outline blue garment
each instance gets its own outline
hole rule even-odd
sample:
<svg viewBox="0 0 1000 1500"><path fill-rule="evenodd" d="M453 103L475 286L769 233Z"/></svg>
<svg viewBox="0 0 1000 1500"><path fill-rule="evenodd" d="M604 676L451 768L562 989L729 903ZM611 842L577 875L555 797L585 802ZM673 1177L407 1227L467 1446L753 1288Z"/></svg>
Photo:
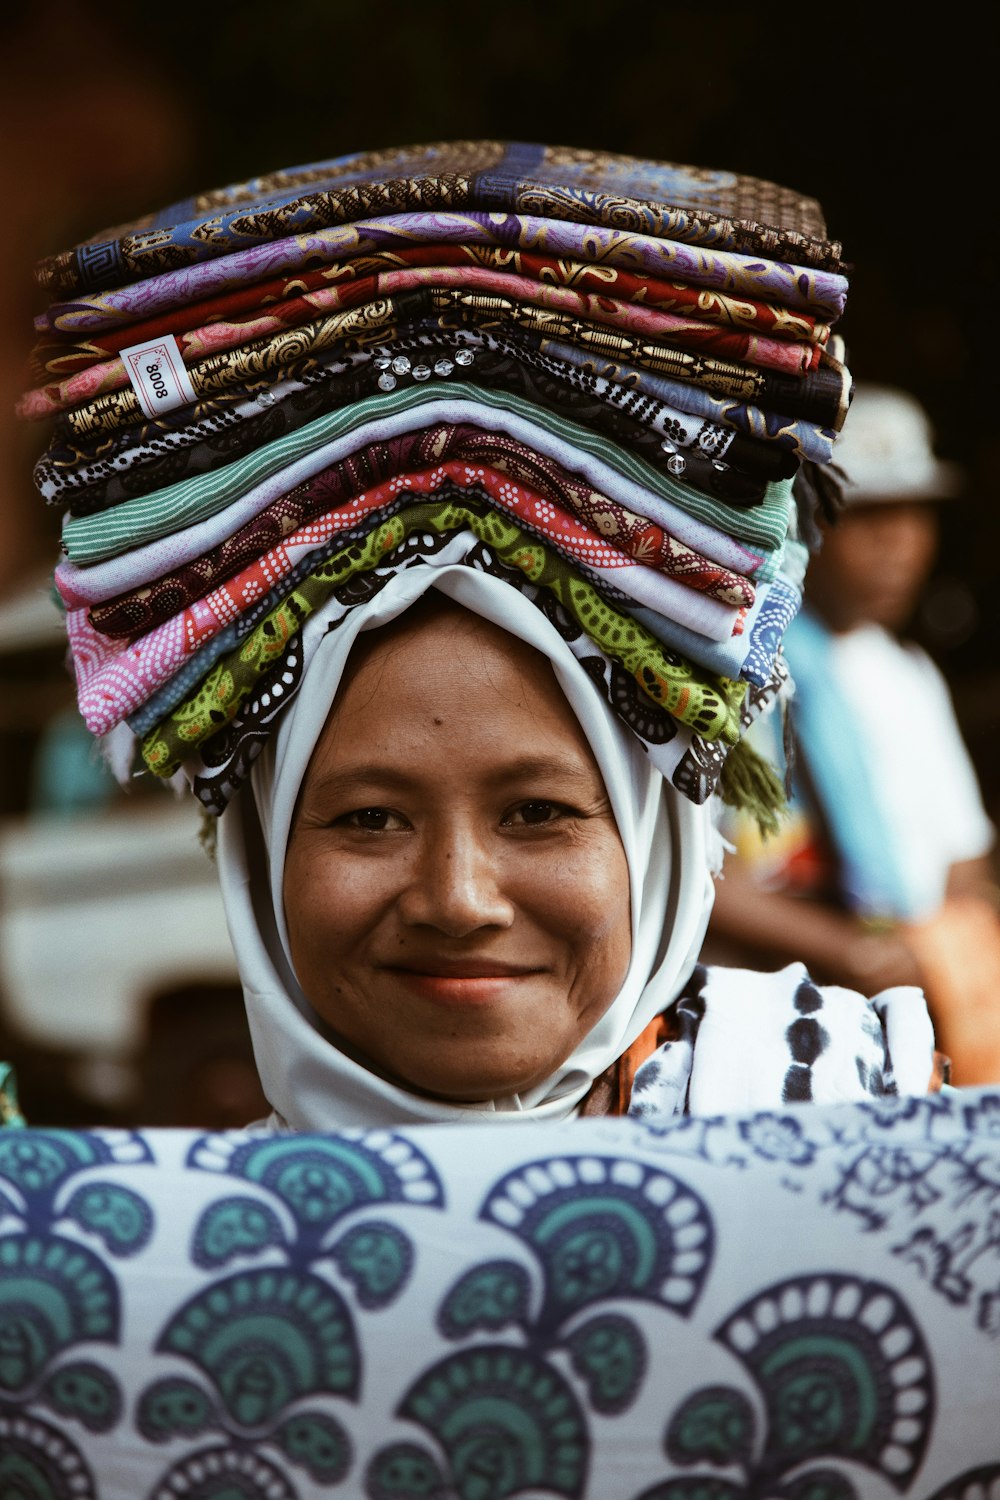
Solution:
<svg viewBox="0 0 1000 1500"><path fill-rule="evenodd" d="M917 897L897 856L891 832L881 810L876 788L853 726L852 704L845 698L833 669L830 631L806 605L789 625L784 639L785 651L795 688L790 710L797 740L841 867L842 896L851 910L871 918L907 918L916 914Z"/></svg>

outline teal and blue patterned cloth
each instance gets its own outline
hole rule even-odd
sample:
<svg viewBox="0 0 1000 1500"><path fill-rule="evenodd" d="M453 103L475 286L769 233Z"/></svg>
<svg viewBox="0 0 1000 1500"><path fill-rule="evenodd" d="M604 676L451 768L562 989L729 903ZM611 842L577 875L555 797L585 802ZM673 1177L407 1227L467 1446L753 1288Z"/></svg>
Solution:
<svg viewBox="0 0 1000 1500"><path fill-rule="evenodd" d="M0 1131L0 1495L68 1500L192 1497L202 1500L300 1500L329 1495L361 1500L560 1500L994 1500L1000 1489L1000 1092L977 1089L913 1098L679 1119L654 1130L623 1118L503 1126L433 1126L314 1135L200 1134L189 1130Z"/></svg>

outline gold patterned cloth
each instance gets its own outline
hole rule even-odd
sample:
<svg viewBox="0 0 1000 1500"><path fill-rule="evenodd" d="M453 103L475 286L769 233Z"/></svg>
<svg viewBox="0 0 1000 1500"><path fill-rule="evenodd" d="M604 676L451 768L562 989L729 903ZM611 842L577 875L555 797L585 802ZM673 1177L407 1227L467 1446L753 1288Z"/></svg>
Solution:
<svg viewBox="0 0 1000 1500"><path fill-rule="evenodd" d="M189 340L200 349L209 329L221 330L227 336L266 315L287 324L310 320L297 315L300 307L312 306L318 311L336 310L322 304L334 292L340 305L355 305L387 287L365 288L372 279L408 271L432 280L443 271L487 272L529 279L536 287L580 292L710 323L728 331L823 347L829 341L830 325L817 316L746 296L737 296L674 279L639 274L606 259L599 262L471 241L452 244L436 243L385 248L315 268L246 283L157 315L151 327L101 313L98 303L87 314L82 306L53 330L45 329L31 356L31 374L40 384L53 376L66 377L103 360L150 334L175 333L185 347ZM76 335L74 342L51 339L54 332Z"/></svg>
<svg viewBox="0 0 1000 1500"><path fill-rule="evenodd" d="M826 350L818 350L814 369L791 373L674 345L569 313L496 294L487 295L458 287L446 289L428 288L394 297L383 297L292 328L282 329L195 361L186 370L197 399L203 400L268 375L274 378L303 356L327 354L340 347L349 353L399 338L431 317L441 328L520 329L537 338L566 342L586 355L623 363L697 387L714 395L774 409L839 430L845 419L850 397L850 375L842 362ZM120 368L109 380L116 388L68 409L66 393L56 390L50 400L44 388L27 394L18 408L23 417L42 417L64 409L67 429L79 437L136 423L144 413L120 360L115 362Z"/></svg>

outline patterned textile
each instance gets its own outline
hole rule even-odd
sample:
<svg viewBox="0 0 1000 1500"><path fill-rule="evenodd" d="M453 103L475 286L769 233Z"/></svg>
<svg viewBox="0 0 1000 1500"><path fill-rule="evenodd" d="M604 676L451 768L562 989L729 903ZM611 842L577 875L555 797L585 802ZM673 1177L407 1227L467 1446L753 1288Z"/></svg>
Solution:
<svg viewBox="0 0 1000 1500"><path fill-rule="evenodd" d="M696 660L707 670L721 676L739 678L763 688L771 679L776 657L782 646L783 635L802 605L802 584L783 574L772 582L758 585L755 603L746 613L741 633L724 642L706 642L675 620L640 606L630 608L629 612L667 647L680 655Z"/></svg>
<svg viewBox="0 0 1000 1500"><path fill-rule="evenodd" d="M815 369L794 374L672 346L659 340L498 294L484 295L462 289L439 290L426 288L380 298L197 360L186 368L196 398L205 398L265 376L272 377L303 354L355 349L404 335L414 325L436 314L443 329L457 326L519 328L538 337L567 341L586 353L620 359L683 384L694 383L714 395L762 405L839 431L845 418L850 397L850 377L842 363L826 350L820 351ZM43 418L63 409L68 429L82 436L132 423L143 415L137 395L126 383L120 359L113 365L115 389L68 408L58 391L51 400L44 390L22 397L17 414L23 418ZM69 381L85 386L91 372L83 372Z"/></svg>
<svg viewBox="0 0 1000 1500"><path fill-rule="evenodd" d="M741 360L675 348L653 337L644 337L555 310L542 308L508 297L480 295L460 289L410 294L414 314L422 309L418 296L442 316L443 326L511 324L543 338L563 339L590 353L626 359L638 368L667 376L684 383L692 382L711 392L765 405L839 429L846 417L851 387L849 374L834 354L821 349L813 367L793 373L766 369L759 360L744 364ZM405 316L402 297L393 300Z"/></svg>
<svg viewBox="0 0 1000 1500"><path fill-rule="evenodd" d="M678 1500L682 1496L805 1495L872 1500L987 1500L1000 1489L995 1402L1000 1094L987 1088L848 1104L758 1108L647 1125L622 1117L504 1127L478 1124L282 1136L185 1130L0 1131L0 1324L9 1330L0 1418L0 1472L11 1491L78 1500L227 1493L247 1500L340 1493L372 1500L445 1494L488 1500L529 1493L569 1500Z"/></svg>
<svg viewBox="0 0 1000 1500"><path fill-rule="evenodd" d="M549 410L533 406L505 393L473 390L456 381L445 387L427 385L391 392L329 413L209 475L185 481L89 517L67 520L62 531L62 549L71 562L93 564L216 516L250 494L257 496L249 512L257 515L265 503L366 443L387 439L421 425L422 415L448 420L481 422L483 406L493 409L490 420L517 438L523 434L518 419L527 421L536 441L528 443L549 452L567 467L589 478L594 471L591 455L604 470L600 491L614 494L615 472L643 485L652 497L662 496L695 515L718 516L720 509L678 481ZM776 483L770 487L768 510L775 541L787 530L790 483ZM763 506L754 514L753 525L764 530ZM223 536L235 529L227 519Z"/></svg>
<svg viewBox="0 0 1000 1500"><path fill-rule="evenodd" d="M675 603L677 587L658 570L637 564L524 487L513 486L502 474L448 462L427 471L402 474L362 496L349 509L331 512L293 533L235 576L127 646L96 631L84 612L70 612L66 623L75 666L80 711L94 733L102 734L141 702L207 640L270 590L279 589L300 558L317 558L331 546L343 547L345 530L367 536L364 517L369 513L379 514L402 490L415 501L437 495L450 480L448 493L469 489L505 514L513 511L519 523L515 535L524 529L580 568L577 598L590 592L589 579L603 598L636 599L682 620L687 616L689 628L721 629L730 622L730 635L741 617L737 610L712 607L712 601L693 597L689 609ZM695 693L685 694L685 712L695 712ZM413 522L420 525L424 507L416 503ZM400 512L404 527L412 524L408 507ZM504 554L496 534L492 543Z"/></svg>
<svg viewBox="0 0 1000 1500"><path fill-rule="evenodd" d="M298 489L282 496L219 546L188 566L88 611L89 622L102 634L135 638L202 596L210 588L227 579L331 506L394 474L408 474L432 464L476 463L490 471L477 476L496 504L519 510L524 508L516 483L498 493L494 482L500 473L534 491L524 516L546 504L544 525L549 528L559 507L587 527L581 561L586 562L601 538L612 548L722 602L740 607L752 605L756 592L749 578L723 567L673 537L661 527L577 479L551 458L510 437L468 425L439 424L358 450L349 459L329 467ZM568 536L575 530L571 519L559 528Z"/></svg>
<svg viewBox="0 0 1000 1500"><path fill-rule="evenodd" d="M669 651L699 664L716 677L741 679L761 690L773 685L783 634L801 606L801 588L783 577L758 589L755 603L747 613L743 631L726 643L708 642L666 616L640 606L620 605ZM187 656L168 681L127 717L128 726L137 737L142 737L183 702L216 663L236 648L262 617L279 602L279 590L270 590L250 609ZM287 676L284 660L274 671L278 679L289 688L294 677ZM565 615L560 629L568 635L576 629ZM296 580L307 572L305 566L293 570ZM389 507L377 516L379 522L388 518ZM551 596L540 607L552 611ZM242 707L234 717L241 719Z"/></svg>
<svg viewBox="0 0 1000 1500"><path fill-rule="evenodd" d="M484 331L455 330L413 334L345 357L298 361L274 385L256 391L243 387L182 411L189 419L182 426L168 419L121 428L94 441L57 434L35 468L35 482L48 504L67 504L72 515L90 514L188 475L209 471L332 408L403 385L468 377L505 389L543 407L557 407L693 487L729 505L757 505L765 498L768 480L793 477L799 465L794 455L743 438L726 428L642 395L634 387L595 378L519 339Z"/></svg>
<svg viewBox="0 0 1000 1500"><path fill-rule="evenodd" d="M474 272L485 268L550 285L588 291L666 312L769 337L823 345L829 340L830 325L810 315L749 298L734 298L681 281L639 276L619 266L549 256L496 246L465 244L437 244L374 252L290 277L280 277L246 286L172 310L146 322L120 325L82 340L40 341L31 353L31 370L41 384L50 375L69 375L146 338L169 332L180 336L207 325L253 325L262 311L279 312L284 319L291 306L331 287L345 289L386 272L417 267L462 267Z"/></svg>
<svg viewBox="0 0 1000 1500"><path fill-rule="evenodd" d="M825 465L831 461L836 428L817 424L815 420L796 416L748 401L724 397L697 383L688 383L621 361L614 357L607 358L558 339L538 337L538 347L552 357L578 366L587 376L615 383L630 384L644 395L677 405L691 416L700 416L733 428L746 438L776 444L801 458ZM836 390L843 394L839 373L833 371Z"/></svg>
<svg viewBox="0 0 1000 1500"><path fill-rule="evenodd" d="M627 229L661 238L840 271L843 267L840 246L827 240L819 204L776 185L748 177L609 154L517 142L505 143L468 141L442 143L339 159L287 175L282 189L265 182L225 188L189 205L177 204L127 230L109 233L39 263L37 281L51 295L122 284L182 265L224 256L242 247L363 218L372 212L423 209L511 211Z"/></svg>
<svg viewBox="0 0 1000 1500"><path fill-rule="evenodd" d="M417 596L436 569L435 586L479 589L502 615L512 588L527 632L568 646L571 682L593 689L640 740L646 762L698 806L717 793L770 826L783 796L778 776L743 736L788 690L782 635L798 612L815 513L838 505L836 474L824 475L854 389L837 323L846 305L846 265L814 199L735 173L525 142L454 141L343 156L223 187L45 258L36 270L51 304L36 320L35 385L18 404L22 418L54 418L51 440L34 473L43 500L64 510L55 591L65 612L80 710L120 780L143 765L169 778L180 768L207 809L221 813L308 673L316 632L352 619L341 640L354 640L354 603L393 584L390 568L421 570L374 608Z"/></svg>
<svg viewBox="0 0 1000 1500"><path fill-rule="evenodd" d="M858 1088L874 1096L923 1092L935 1071L933 1030L922 991L916 986L895 986L869 998L839 986L818 986L800 961L771 974L746 969L697 965L668 1016L667 1037L636 1070L628 1113L651 1123L687 1110L700 1116L752 1108L763 1099L780 1098L785 1103L850 1101Z"/></svg>
<svg viewBox="0 0 1000 1500"><path fill-rule="evenodd" d="M187 366L213 354L229 350L288 329L305 327L317 318L379 299L427 288L434 294L458 287L466 298L502 298L508 303L546 308L577 318L639 334L673 347L706 351L721 357L800 375L817 368L820 352L818 344L776 340L758 334L727 330L710 321L673 314L639 303L626 303L602 293L588 293L482 267L401 268L339 287L326 288L267 307L247 322L215 321L181 333L176 339L180 354ZM29 391L18 404L18 415L30 419L43 418L129 384L128 370L119 357L91 363L60 381Z"/></svg>
<svg viewBox="0 0 1000 1500"><path fill-rule="evenodd" d="M379 564L409 538L424 531L444 533L467 528L509 568L517 568L536 584L550 591L596 642L626 668L651 700L710 740L720 738L732 745L739 736L739 712L746 684L708 678L690 663L670 656L647 631L602 599L598 591L551 549L525 536L523 529L481 502L476 484L457 484L432 471L423 480L429 498L426 504L410 504L366 534L361 541L330 555L288 592L235 653L210 672L195 697L172 714L174 739L161 724L155 733L155 746L147 739L142 750L147 764L159 774L174 774L185 745L195 745L233 716L242 701L309 616L336 587ZM231 588L218 591L223 599L171 621L150 644L149 638L101 663L90 659L74 644L80 709L93 733L102 735L147 696L200 641L199 626L206 637L235 615L234 603L250 591L235 579ZM390 498L396 487L391 481L372 500L376 507ZM269 564L259 569L266 577L272 570Z"/></svg>
<svg viewBox="0 0 1000 1500"><path fill-rule="evenodd" d="M278 662L264 671L229 723L222 723L195 752L178 749L194 793L209 811L220 814L246 777L276 719L301 689L304 674L322 637L345 622L354 608L367 603L391 582L400 569L412 566L444 567L459 564L502 579L550 619L603 698L641 744L652 766L683 796L699 806L726 785L734 765L742 765L743 736L753 722L772 708L787 686L787 670L779 648L760 682L748 685L739 717L741 740L735 745L704 738L659 706L631 672L595 641L589 620L585 630L547 586L535 584L521 568L504 564L491 546L475 540L471 532L437 533L428 528L409 537L380 566L355 575L346 585L330 590L325 605L307 618L303 630L290 637ZM203 723L216 706L199 688L189 702L195 723ZM255 627L271 602L270 597L246 618ZM223 677L217 685L228 693L229 679ZM235 650L227 665L238 665ZM150 734L147 743L156 744L156 734Z"/></svg>
<svg viewBox="0 0 1000 1500"><path fill-rule="evenodd" d="M383 250L409 249L414 243L468 243L510 249L522 247L689 283L697 287L775 305L832 323L843 314L847 288L846 277L760 258L695 248L613 228L509 214L413 213L365 220L333 230L299 234L114 289L82 295L67 303L56 302L36 318L35 329L75 333L101 330L139 321L280 274L294 275L325 263L333 264Z"/></svg>

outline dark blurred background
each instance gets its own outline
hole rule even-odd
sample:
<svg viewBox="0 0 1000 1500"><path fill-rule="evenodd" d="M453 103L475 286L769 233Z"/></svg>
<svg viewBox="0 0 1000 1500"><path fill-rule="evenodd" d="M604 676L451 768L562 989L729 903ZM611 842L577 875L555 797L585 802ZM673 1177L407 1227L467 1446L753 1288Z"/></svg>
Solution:
<svg viewBox="0 0 1000 1500"><path fill-rule="evenodd" d="M614 6L598 0L354 5L305 0L282 6L256 0L149 8L113 0L5 6L0 27L0 187L6 214L0 242L0 644L4 653L0 689L0 810L21 853L28 815L37 809L38 731L73 706L58 639L37 622L38 583L55 558L59 523L32 490L31 467L48 434L13 420L39 298L31 276L35 260L182 196L269 170L381 146L457 137L503 137L613 150L767 177L818 199L853 268L847 313L839 325L855 377L907 385L934 419L940 452L965 466L967 492L945 511L940 559L913 631L946 671L991 814L1000 818L996 558L1000 536L1000 451L992 306L997 278L997 218L993 144L998 47L936 10L922 23L913 7ZM128 1049L99 1049L75 1076L72 1039L51 1037L51 1057L38 1069L20 1043L30 1088L46 1116L148 1112L152 1100L130 1060L155 1008L148 996ZM167 976L188 1001L190 974Z"/></svg>

